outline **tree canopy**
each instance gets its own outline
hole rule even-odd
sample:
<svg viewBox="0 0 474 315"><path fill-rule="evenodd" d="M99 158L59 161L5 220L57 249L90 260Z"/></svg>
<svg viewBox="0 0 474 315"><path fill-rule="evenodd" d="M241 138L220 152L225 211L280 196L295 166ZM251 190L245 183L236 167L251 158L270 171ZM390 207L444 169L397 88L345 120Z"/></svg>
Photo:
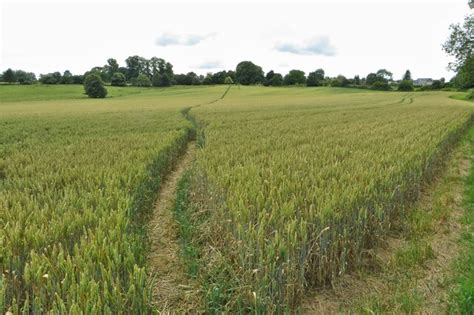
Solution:
<svg viewBox="0 0 474 315"><path fill-rule="evenodd" d="M248 85L255 84L263 82L264 75L263 71L261 67L256 65L250 61L242 61L237 65L235 74L237 82L243 85Z"/></svg>

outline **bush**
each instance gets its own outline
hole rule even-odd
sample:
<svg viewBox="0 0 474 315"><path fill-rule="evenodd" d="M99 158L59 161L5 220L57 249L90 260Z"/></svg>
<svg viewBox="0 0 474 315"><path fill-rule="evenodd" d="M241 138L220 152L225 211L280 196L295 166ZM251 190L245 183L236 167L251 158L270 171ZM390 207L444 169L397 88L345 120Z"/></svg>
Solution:
<svg viewBox="0 0 474 315"><path fill-rule="evenodd" d="M151 82L149 78L144 74L139 74L137 78L134 79L132 83L134 86L141 87L149 87L151 86Z"/></svg>
<svg viewBox="0 0 474 315"><path fill-rule="evenodd" d="M404 80L402 81L401 81L398 87L398 91L413 91L414 89L413 85L413 81L411 80Z"/></svg>
<svg viewBox="0 0 474 315"><path fill-rule="evenodd" d="M99 74L94 72L92 72L87 75L84 81L84 89L87 95L92 98L105 98L107 94L107 91L101 78Z"/></svg>
<svg viewBox="0 0 474 315"><path fill-rule="evenodd" d="M126 84L126 79L124 74L119 72L117 72L113 74L111 78L111 85L114 86L125 86Z"/></svg>
<svg viewBox="0 0 474 315"><path fill-rule="evenodd" d="M390 84L389 86L388 82L381 81L377 81L372 84L371 89L376 90L381 90L386 91L390 90Z"/></svg>
<svg viewBox="0 0 474 315"><path fill-rule="evenodd" d="M467 96L467 99L474 100L474 89L471 89Z"/></svg>

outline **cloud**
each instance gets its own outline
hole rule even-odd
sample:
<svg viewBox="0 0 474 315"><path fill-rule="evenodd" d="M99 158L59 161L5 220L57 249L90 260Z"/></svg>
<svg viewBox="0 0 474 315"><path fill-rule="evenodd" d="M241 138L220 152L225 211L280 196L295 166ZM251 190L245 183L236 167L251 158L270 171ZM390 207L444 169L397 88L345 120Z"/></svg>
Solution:
<svg viewBox="0 0 474 315"><path fill-rule="evenodd" d="M204 35L190 34L180 34L164 33L159 36L156 40L156 44L159 46L194 46L207 39L213 38L216 34L212 33Z"/></svg>
<svg viewBox="0 0 474 315"><path fill-rule="evenodd" d="M275 49L280 52L284 52L296 54L301 55L312 55L335 56L336 52L335 48L331 45L329 37L325 36L321 36L319 37L314 37L308 40L302 44L286 43L278 43L275 45Z"/></svg>
<svg viewBox="0 0 474 315"><path fill-rule="evenodd" d="M202 64L196 66L196 68L201 69L212 69L223 68L223 65L218 61L208 61L201 63Z"/></svg>

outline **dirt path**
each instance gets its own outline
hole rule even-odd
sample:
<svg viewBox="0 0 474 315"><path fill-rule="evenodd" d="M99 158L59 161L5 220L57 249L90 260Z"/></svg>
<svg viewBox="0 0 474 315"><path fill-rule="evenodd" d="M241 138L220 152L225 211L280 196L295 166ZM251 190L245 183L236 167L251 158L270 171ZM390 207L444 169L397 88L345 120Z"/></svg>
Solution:
<svg viewBox="0 0 474 315"><path fill-rule="evenodd" d="M196 290L190 285L190 281L182 264L179 257L180 249L177 224L173 215L173 209L176 196L177 184L183 173L193 160L197 144L193 141L188 143L185 153L180 158L177 162L174 169L170 173L164 180L159 193L152 218L149 223L149 236L152 243L148 259L150 268L150 273L155 276L153 288L153 301L157 311L161 313L192 313L192 307L191 302L196 294Z"/></svg>

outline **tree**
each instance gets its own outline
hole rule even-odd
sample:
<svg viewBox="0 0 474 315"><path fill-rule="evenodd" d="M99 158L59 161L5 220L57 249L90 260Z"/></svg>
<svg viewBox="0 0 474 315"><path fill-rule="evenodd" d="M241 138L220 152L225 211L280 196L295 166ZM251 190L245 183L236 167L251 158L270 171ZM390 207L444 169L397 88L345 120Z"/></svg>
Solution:
<svg viewBox="0 0 474 315"><path fill-rule="evenodd" d="M15 72L16 80L21 84L25 85L32 84L36 81L36 77L34 73L28 72L22 70L18 70L16 71Z"/></svg>
<svg viewBox="0 0 474 315"><path fill-rule="evenodd" d="M287 85L304 84L306 81L306 79L304 71L293 69L284 77L283 82L286 86Z"/></svg>
<svg viewBox="0 0 474 315"><path fill-rule="evenodd" d="M236 78L238 83L245 85L249 85L253 84L262 83L264 74L262 68L256 65L249 61L242 61L237 65L236 70Z"/></svg>
<svg viewBox="0 0 474 315"><path fill-rule="evenodd" d="M398 91L412 91L414 90L413 85L413 81L408 79L406 80L402 80L399 85L398 87Z"/></svg>
<svg viewBox="0 0 474 315"><path fill-rule="evenodd" d="M159 87L161 83L161 74L160 76L159 72L157 72L153 75L152 80L152 85L155 87Z"/></svg>
<svg viewBox="0 0 474 315"><path fill-rule="evenodd" d="M308 76L307 80L306 82L307 86L319 86L323 84L324 78L325 73L323 69L319 69L317 70L309 73Z"/></svg>
<svg viewBox="0 0 474 315"><path fill-rule="evenodd" d="M273 70L270 70L266 75L264 80L263 83L264 86L268 86L271 85L271 81L273 77L275 74Z"/></svg>
<svg viewBox="0 0 474 315"><path fill-rule="evenodd" d="M109 58L107 61L107 65L104 66L104 68L107 73L108 80L111 80L112 78L115 73L119 72L119 65L116 59L112 58Z"/></svg>
<svg viewBox="0 0 474 315"><path fill-rule="evenodd" d="M382 81L387 82L392 80L393 76L393 74L389 71L385 69L379 69L376 74L378 78L377 82L378 81Z"/></svg>
<svg viewBox="0 0 474 315"><path fill-rule="evenodd" d="M404 75L402 80L405 81L411 81L412 79L410 70L406 70L405 74Z"/></svg>
<svg viewBox="0 0 474 315"><path fill-rule="evenodd" d="M390 84L389 86L388 82L382 81L376 81L376 82L372 84L371 89L376 90L382 90L386 91L390 90Z"/></svg>
<svg viewBox="0 0 474 315"><path fill-rule="evenodd" d="M119 72L116 72L112 75L111 80L111 85L114 86L126 86L126 78L124 74Z"/></svg>
<svg viewBox="0 0 474 315"><path fill-rule="evenodd" d="M434 80L431 86L431 89L434 90L439 90L443 88L444 87L444 83L443 80Z"/></svg>
<svg viewBox="0 0 474 315"><path fill-rule="evenodd" d="M91 98L105 98L107 94L107 91L101 78L99 74L95 72L91 72L85 77L84 84L84 89L87 95Z"/></svg>
<svg viewBox="0 0 474 315"><path fill-rule="evenodd" d="M227 76L224 81L225 84L229 84L230 85L234 83L231 77L229 76Z"/></svg>
<svg viewBox="0 0 474 315"><path fill-rule="evenodd" d="M225 83L225 79L227 76L227 75L226 71L219 71L221 72L214 73L212 76L212 83L215 84L223 84Z"/></svg>
<svg viewBox="0 0 474 315"><path fill-rule="evenodd" d="M139 74L136 78L132 80L132 84L135 86L140 87L149 87L152 85L150 80L147 75L143 74Z"/></svg>
<svg viewBox="0 0 474 315"><path fill-rule="evenodd" d="M15 72L10 68L3 73L2 77L4 82L11 83L9 84L16 82L16 79Z"/></svg>
<svg viewBox="0 0 474 315"><path fill-rule="evenodd" d="M456 86L462 89L467 89L474 88L474 55L467 59L459 70L456 76L455 82Z"/></svg>
<svg viewBox="0 0 474 315"><path fill-rule="evenodd" d="M57 72L53 72L55 73L41 74L40 77L39 81L43 84L58 84L61 82L62 78L61 73Z"/></svg>
<svg viewBox="0 0 474 315"><path fill-rule="evenodd" d="M60 83L63 84L72 84L73 82L73 77L72 73L68 70L65 70L63 74Z"/></svg>
<svg viewBox="0 0 474 315"><path fill-rule="evenodd" d="M377 76L375 73L371 73L367 75L366 80L366 84L370 86L372 85L376 82L377 82L378 77Z"/></svg>
<svg viewBox="0 0 474 315"><path fill-rule="evenodd" d="M451 33L449 37L443 46L444 51L449 55L455 58L455 61L449 64L449 68L455 72L459 72L460 70L467 62L472 56L474 48L474 14L471 14L467 16L466 15L463 25L458 24L454 24L450 26Z"/></svg>
<svg viewBox="0 0 474 315"><path fill-rule="evenodd" d="M361 80L359 76L360 75L357 75L355 76L353 81L354 85L359 85L361 84Z"/></svg>
<svg viewBox="0 0 474 315"><path fill-rule="evenodd" d="M345 76L341 75L340 75L335 78L331 80L330 85L333 87L346 87L349 83L348 79Z"/></svg>
<svg viewBox="0 0 474 315"><path fill-rule="evenodd" d="M283 76L279 73L275 73L271 79L270 81L270 85L273 86L282 86L283 82Z"/></svg>
<svg viewBox="0 0 474 315"><path fill-rule="evenodd" d="M131 81L133 79L137 78L139 74L140 74L142 69L141 58L140 56L134 55L136 56L131 56L126 59L127 73L126 75L127 81Z"/></svg>

